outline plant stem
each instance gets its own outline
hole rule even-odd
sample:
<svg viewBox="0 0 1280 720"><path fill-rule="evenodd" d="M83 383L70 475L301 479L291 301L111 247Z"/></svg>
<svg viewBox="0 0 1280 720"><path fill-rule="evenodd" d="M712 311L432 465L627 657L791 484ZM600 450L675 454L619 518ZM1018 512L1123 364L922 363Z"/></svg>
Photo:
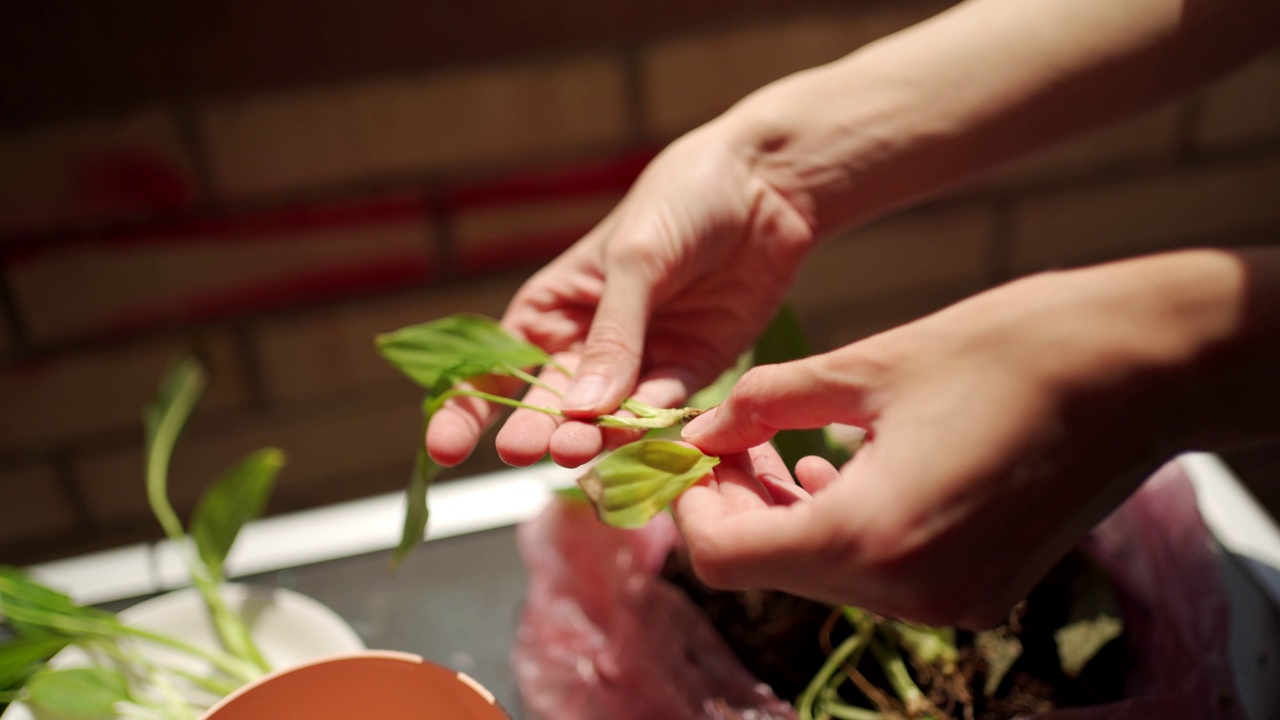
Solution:
<svg viewBox="0 0 1280 720"><path fill-rule="evenodd" d="M546 390L554 394L558 397L563 397L563 391L553 386L539 378L521 369L508 365L505 368L509 374L529 384Z"/></svg>
<svg viewBox="0 0 1280 720"><path fill-rule="evenodd" d="M243 660L254 666L260 673L264 674L270 671L270 666L254 641L242 618L228 607L219 590L219 583L200 577L193 562L188 564L197 587L209 610L219 637L225 649L234 656Z"/></svg>
<svg viewBox="0 0 1280 720"><path fill-rule="evenodd" d="M241 685L235 682L221 681L211 678L207 678L172 667L166 667L162 670L186 681L196 687L221 697L228 695L238 689Z"/></svg>
<svg viewBox="0 0 1280 720"><path fill-rule="evenodd" d="M880 711L848 705L837 701L829 701L823 705L823 710L827 715L836 720L882 720L884 716Z"/></svg>
<svg viewBox="0 0 1280 720"><path fill-rule="evenodd" d="M857 632L842 642L828 657L820 669L802 693L797 703L797 713L801 720L814 720L814 708L819 694L838 669L848 660L856 665L855 653L860 656L874 630L874 623L864 622L856 625Z"/></svg>
<svg viewBox="0 0 1280 720"><path fill-rule="evenodd" d="M251 682L261 675L257 670L241 659L206 650L169 636L130 626L121 626L124 634L181 651L208 661L221 672L244 683Z"/></svg>
<svg viewBox="0 0 1280 720"><path fill-rule="evenodd" d="M145 471L147 498L153 512L168 538L181 548L185 541L185 531L182 524L167 497L167 476L170 459L179 434L203 391L204 379L203 372L193 366L189 371L180 375L172 402L148 433L147 454Z"/></svg>
<svg viewBox="0 0 1280 720"><path fill-rule="evenodd" d="M571 378L573 377L573 373L560 363L553 358L552 357L546 365L553 368L567 377Z"/></svg>
<svg viewBox="0 0 1280 720"><path fill-rule="evenodd" d="M543 406L530 405L513 399L472 389L460 388L454 388L441 396L441 400L448 396L455 396L460 395L474 397L505 406L532 410L555 416L564 416L560 410Z"/></svg>
<svg viewBox="0 0 1280 720"><path fill-rule="evenodd" d="M909 714L913 714L928 707L929 704L923 693L911 678L901 654L895 646L882 642L878 637L872 637L869 648L873 656L881 666L891 687L905 705Z"/></svg>

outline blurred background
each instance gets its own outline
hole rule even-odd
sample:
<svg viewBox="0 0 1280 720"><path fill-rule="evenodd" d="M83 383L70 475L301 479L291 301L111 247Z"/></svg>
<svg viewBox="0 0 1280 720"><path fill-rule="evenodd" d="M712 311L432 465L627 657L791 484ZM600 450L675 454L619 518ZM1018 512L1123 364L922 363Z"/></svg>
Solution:
<svg viewBox="0 0 1280 720"><path fill-rule="evenodd" d="M159 535L143 498L140 413L170 358L195 348L215 378L178 451L172 481L175 503L185 509L215 474L255 447L276 444L291 455L270 510L282 512L403 488L419 441L419 392L373 353L373 334L463 310L498 315L520 281L602 218L657 149L766 82L836 57L944 9L949 3L804 0L594 1L245 0L109 3L46 0L0 4L0 562L26 563ZM817 349L848 343L1024 273L1181 246L1280 242L1280 54L1274 53L1177 102L1010 167L966 189L821 245L804 271L792 299ZM1280 452L1273 446L1235 452L1228 458L1274 509L1280 507ZM495 470L501 463L486 449L463 472Z"/></svg>

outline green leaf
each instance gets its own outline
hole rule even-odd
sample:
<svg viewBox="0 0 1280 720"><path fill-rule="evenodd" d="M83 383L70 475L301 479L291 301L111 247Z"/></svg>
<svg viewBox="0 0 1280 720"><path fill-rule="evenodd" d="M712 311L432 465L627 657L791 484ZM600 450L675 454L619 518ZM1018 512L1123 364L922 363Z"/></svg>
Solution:
<svg viewBox="0 0 1280 720"><path fill-rule="evenodd" d="M1054 634L1062 670L1066 676L1073 679L1079 676L1084 667L1109 643L1123 633L1123 623L1118 617L1105 614L1100 614L1093 618L1077 620L1056 630Z"/></svg>
<svg viewBox="0 0 1280 720"><path fill-rule="evenodd" d="M557 488L552 492L556 498L567 503L587 503L591 501L580 488L575 486Z"/></svg>
<svg viewBox="0 0 1280 720"><path fill-rule="evenodd" d="M1109 577L1104 569L1093 559L1079 552L1076 556L1077 568L1071 584L1067 623L1054 632L1061 668L1068 677L1077 678L1085 667L1104 647L1123 633L1122 611Z"/></svg>
<svg viewBox="0 0 1280 720"><path fill-rule="evenodd" d="M261 515L273 490L276 477L285 462L285 454L277 448L265 448L252 453L238 465L224 473L201 497L192 516L189 528L200 558L206 567L210 578L219 579L223 578L223 564L239 532L248 521Z"/></svg>
<svg viewBox="0 0 1280 720"><path fill-rule="evenodd" d="M983 689L984 695L991 697L995 695L1003 679L1021 655L1024 648L1020 641L1003 627L997 629L980 632L975 636L974 642L975 650L988 666Z"/></svg>
<svg viewBox="0 0 1280 720"><path fill-rule="evenodd" d="M0 616L20 634L26 636L46 636L51 633L56 634L71 635L81 632L103 632L119 624L111 613L99 609L79 606L66 595L32 580L22 571L11 566L0 566Z"/></svg>
<svg viewBox="0 0 1280 720"><path fill-rule="evenodd" d="M440 466L431 459L424 448L420 447L418 453L415 469L407 494L407 508L400 543L394 551L390 563L393 570L399 566L407 556L423 542L429 515L427 496L428 487L441 470Z"/></svg>
<svg viewBox="0 0 1280 720"><path fill-rule="evenodd" d="M12 690L21 687L27 679L50 658L70 643L66 638L54 636L12 638L0 644L0 691Z"/></svg>
<svg viewBox="0 0 1280 720"><path fill-rule="evenodd" d="M443 392L453 385L473 376L485 374L513 375L512 371L547 364L552 360L542 349L514 337L492 319L474 314L457 314L434 321L407 327L377 336L375 341L378 351L399 370L433 394Z"/></svg>
<svg viewBox="0 0 1280 720"><path fill-rule="evenodd" d="M707 456L694 448L674 442L659 440L641 440L624 446L600 460L578 483L594 505L601 520L611 526L623 528L640 528L686 489L694 484L719 463L719 458Z"/></svg>
<svg viewBox="0 0 1280 720"><path fill-rule="evenodd" d="M162 380L157 396L144 415L146 434L146 467L145 472L147 496L151 509L168 537L176 543L182 543L185 535L182 525L168 498L167 491L168 468L172 453L183 427L193 411L207 383L206 373L197 360L190 356L180 358L173 363Z"/></svg>
<svg viewBox="0 0 1280 720"><path fill-rule="evenodd" d="M121 673L103 668L87 667L63 670L42 672L32 677L26 686L29 704L51 711L73 715L112 716L114 704L130 699L127 681Z"/></svg>

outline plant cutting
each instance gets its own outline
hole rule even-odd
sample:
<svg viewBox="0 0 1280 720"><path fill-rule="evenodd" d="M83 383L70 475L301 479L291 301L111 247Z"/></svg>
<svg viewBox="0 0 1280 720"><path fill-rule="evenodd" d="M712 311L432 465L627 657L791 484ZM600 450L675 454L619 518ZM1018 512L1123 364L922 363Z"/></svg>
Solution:
<svg viewBox="0 0 1280 720"><path fill-rule="evenodd" d="M561 411L478 390L463 383L478 376L510 377L560 394L559 390L536 378L536 370L545 366L570 374L542 349L509 335L494 319L472 314L460 314L378 335L375 340L377 350L398 369L428 392L422 403L425 428L434 414L452 397L473 397L497 404L561 416ZM666 440L645 440L627 445L611 454L583 486L599 509L615 521L631 527L640 526L719 462L694 449ZM392 555L393 566L403 560L423 539L428 518L427 489L440 469L421 446L417 452L416 468L408 490L408 505L401 540ZM630 415L611 414L595 419L600 427L648 430L677 427L701 413L699 408L660 409L628 397L621 405Z"/></svg>
<svg viewBox="0 0 1280 720"><path fill-rule="evenodd" d="M702 586L680 560L680 542L662 508L719 462L683 445L648 438L625 446L601 458L579 482L599 522L586 523L570 499L557 498L547 515L521 531L522 547L531 576L530 596L516 656L518 674L529 705L549 717L676 717L879 718L1006 718L1046 710L1057 704L1093 704L1118 699L1133 642L1125 639L1121 605L1092 562L1073 558L1002 627L976 634L897 623L854 608L830 608L779 593L718 593ZM457 316L380 336L377 344L385 356L429 390L424 406L426 419L450 397L464 395L552 414L560 412L482 393L461 385L475 368L538 385L536 369L552 363L541 351L506 335L494 321L470 316ZM797 355L798 327L785 315L760 339L755 360L774 363ZM789 461L805 454L833 455L822 431L782 435L776 443ZM402 552L420 541L428 475L418 475ZM643 427L673 427L699 411L640 408L640 419L661 418ZM675 685L677 696L663 701L644 693L622 696L625 689ZM608 665L607 675L625 682L598 684L584 668L597 660ZM777 650L798 637L808 650L788 655ZM494 336L503 358L492 348L475 348L474 339ZM438 357L438 347L475 353L475 357ZM565 606L580 607L581 618L564 626ZM792 673L767 678L770 662ZM761 694L757 675L780 689ZM517 353L530 364L517 368L507 359ZM619 416L604 416L597 423L613 427ZM644 633L640 628L670 627L672 632ZM780 625L783 631L770 635L759 628ZM539 609L547 604L561 609L549 615ZM594 584L575 580L575 574L595 578ZM644 528L624 534L614 528ZM433 369L424 377L417 366ZM576 657L572 668L559 665Z"/></svg>
<svg viewBox="0 0 1280 720"><path fill-rule="evenodd" d="M167 536L179 550L214 627L221 647L214 649L198 646L180 638L128 625L110 612L77 604L66 595L38 583L17 568L0 566L0 616L15 634L0 645L0 704L18 701L43 711L78 717L114 716L144 720L193 720L210 702L266 674L270 669L244 618L229 606L223 593L226 559L243 525L262 513L286 457L278 448L265 448L252 453L218 477L202 495L185 527L168 498L168 471L173 450L206 385L206 372L193 357L177 359L163 377L157 396L145 412L145 486L149 507ZM206 676L154 659L144 650L153 646L206 663L211 671ZM93 662L85 667L57 669L46 666L49 659L71 645L82 649Z"/></svg>

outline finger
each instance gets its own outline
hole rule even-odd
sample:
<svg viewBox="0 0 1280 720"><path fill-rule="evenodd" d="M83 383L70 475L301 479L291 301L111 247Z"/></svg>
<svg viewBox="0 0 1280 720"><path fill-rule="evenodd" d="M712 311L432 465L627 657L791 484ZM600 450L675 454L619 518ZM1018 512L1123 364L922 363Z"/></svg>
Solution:
<svg viewBox="0 0 1280 720"><path fill-rule="evenodd" d="M605 448L614 449L641 438L645 431L620 428L601 429L590 423L568 420L563 422L553 433L550 442L551 457L556 463L566 467L577 467L591 460ZM666 367L647 372L630 397L647 405L663 408L680 406L687 400L692 382L681 368ZM616 415L631 417L633 413L623 410L617 410Z"/></svg>
<svg viewBox="0 0 1280 720"><path fill-rule="evenodd" d="M857 364L829 353L798 361L753 367L737 382L724 402L712 412L705 413L688 424L682 434L683 438L706 453L717 455L743 451L767 441L780 430L820 428L835 422L862 425L869 423L873 414L867 402L869 384L858 370Z"/></svg>
<svg viewBox="0 0 1280 720"><path fill-rule="evenodd" d="M605 447L604 436L601 429L593 424L574 420L565 420L553 432L549 441L549 449L553 461L559 465L570 468L579 467L600 454Z"/></svg>
<svg viewBox="0 0 1280 720"><path fill-rule="evenodd" d="M696 573L709 585L723 589L766 588L782 589L813 597L830 595L817 587L817 579L833 571L831 548L836 547L826 526L813 511L814 503L803 502L784 506L761 506L745 511L734 511L726 501L708 487L694 487L681 496L675 507L675 517L685 539Z"/></svg>
<svg viewBox="0 0 1280 720"><path fill-rule="evenodd" d="M652 289L645 278L634 268L615 271L605 278L605 286L581 352L581 361L572 383L564 395L563 406L566 414L576 417L592 417L612 411L632 389L638 376L649 314Z"/></svg>
<svg viewBox="0 0 1280 720"><path fill-rule="evenodd" d="M804 489L812 495L818 493L840 477L840 472L836 467L826 460L818 456L807 456L798 460L796 468L796 478Z"/></svg>
<svg viewBox="0 0 1280 720"><path fill-rule="evenodd" d="M785 462L771 444L765 443L753 448L749 451L754 473L759 483L769 493L772 504L785 505L809 499L809 494L793 480Z"/></svg>
<svg viewBox="0 0 1280 720"><path fill-rule="evenodd" d="M531 465L547 454L550 439L563 420L559 417L535 410L516 408L498 433L495 444L499 457L506 463L521 467ZM543 407L554 408L559 406L559 396L552 390L535 385L531 387L522 400L526 404ZM555 367L547 366L538 378L553 388L563 388L569 379ZM570 369L575 360L570 354L555 355L555 360Z"/></svg>
<svg viewBox="0 0 1280 720"><path fill-rule="evenodd" d="M712 470L717 481L716 488L728 512L743 512L768 506L773 504L772 496L757 477L752 457L748 452L720 457L720 463Z"/></svg>
<svg viewBox="0 0 1280 720"><path fill-rule="evenodd" d="M449 400L433 415L426 431L425 442L427 451L432 460L445 467L450 467L465 461L474 450L481 437L491 422L497 417L499 410L481 399L468 397L456 397ZM509 395L517 391L519 383L502 378L485 377L463 383L461 387L472 388L496 394Z"/></svg>

